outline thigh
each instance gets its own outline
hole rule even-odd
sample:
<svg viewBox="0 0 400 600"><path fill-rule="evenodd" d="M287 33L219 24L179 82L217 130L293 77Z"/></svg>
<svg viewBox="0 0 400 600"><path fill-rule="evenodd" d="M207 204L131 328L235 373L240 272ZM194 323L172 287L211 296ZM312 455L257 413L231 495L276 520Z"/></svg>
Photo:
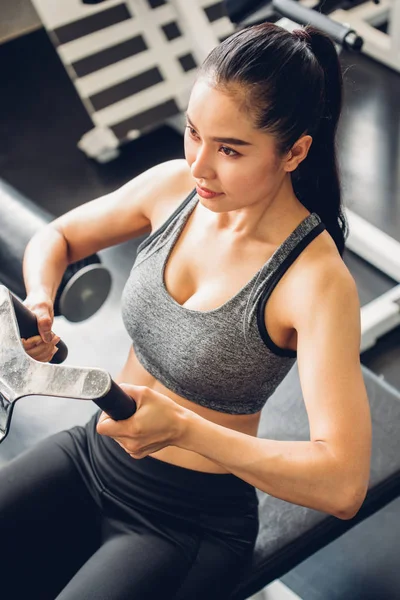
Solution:
<svg viewBox="0 0 400 600"><path fill-rule="evenodd" d="M186 555L175 545L163 538L150 534L132 532L108 539L82 567L55 600L75 600L79 599L92 600L152 600L159 598L166 600L172 599L189 569L192 561L191 557Z"/></svg>
<svg viewBox="0 0 400 600"><path fill-rule="evenodd" d="M217 540L207 537L200 544L197 556L176 594L173 596L173 600L224 600L228 599L240 580L251 559L252 553L248 551L241 556L231 551L228 547Z"/></svg>
<svg viewBox="0 0 400 600"><path fill-rule="evenodd" d="M199 545L197 555L188 573L173 600L218 600L229 598L241 579L245 570L249 567L252 558L259 527L258 511L257 504L252 503L246 511L237 513L227 505L225 516L217 515L203 514L201 520L203 528L201 541Z"/></svg>
<svg viewBox="0 0 400 600"><path fill-rule="evenodd" d="M96 508L71 459L58 442L63 433L50 437L0 468L0 562L2 566L1 587L7 598L22 598L29 586L31 596L43 600L53 598L87 558L98 546L96 539Z"/></svg>

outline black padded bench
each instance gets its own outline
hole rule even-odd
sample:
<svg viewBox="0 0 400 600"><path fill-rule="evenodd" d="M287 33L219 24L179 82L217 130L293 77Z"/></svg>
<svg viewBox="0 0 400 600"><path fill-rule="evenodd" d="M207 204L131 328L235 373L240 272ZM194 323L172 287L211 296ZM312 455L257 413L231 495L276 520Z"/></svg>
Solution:
<svg viewBox="0 0 400 600"><path fill-rule="evenodd" d="M260 492L260 528L252 564L231 600L244 600L283 575L320 549L389 503L400 495L400 392L384 382L368 369L363 368L363 373L371 408L373 428L373 441L370 486L365 502L356 516L350 520L341 520L317 511L294 505ZM267 403L263 411L259 431L259 437L284 440L309 440L308 422L301 391L297 368L295 366Z"/></svg>

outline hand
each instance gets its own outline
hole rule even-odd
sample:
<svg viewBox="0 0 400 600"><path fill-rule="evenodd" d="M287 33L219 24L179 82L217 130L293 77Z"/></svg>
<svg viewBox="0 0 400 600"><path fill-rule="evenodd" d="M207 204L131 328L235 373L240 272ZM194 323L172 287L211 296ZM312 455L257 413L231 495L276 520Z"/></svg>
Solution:
<svg viewBox="0 0 400 600"><path fill-rule="evenodd" d="M60 341L60 337L54 335L53 333L54 337L50 343L45 343L39 335L26 339L22 337L22 343L25 350L30 357L38 361L43 362L49 362L58 350L56 344Z"/></svg>
<svg viewBox="0 0 400 600"><path fill-rule="evenodd" d="M37 291L29 294L23 302L23 303L30 311L34 313L37 319L39 334L44 343L50 343L54 337L54 333L51 331L54 319L54 311L52 299L45 291Z"/></svg>
<svg viewBox="0 0 400 600"><path fill-rule="evenodd" d="M56 344L61 340L51 330L54 318L53 302L49 295L41 291L29 294L23 303L29 310L35 314L38 323L39 335L26 339L22 337L22 342L25 350L31 358L41 362L49 362L57 351Z"/></svg>
<svg viewBox="0 0 400 600"><path fill-rule="evenodd" d="M97 425L97 432L101 435L105 435L113 438L132 458L140 459L167 446L177 446L183 432L185 420L185 415L188 411L165 395L144 386L136 386L125 384L120 384L121 388L136 401L137 409L135 414L127 420L114 421L106 413L102 413Z"/></svg>

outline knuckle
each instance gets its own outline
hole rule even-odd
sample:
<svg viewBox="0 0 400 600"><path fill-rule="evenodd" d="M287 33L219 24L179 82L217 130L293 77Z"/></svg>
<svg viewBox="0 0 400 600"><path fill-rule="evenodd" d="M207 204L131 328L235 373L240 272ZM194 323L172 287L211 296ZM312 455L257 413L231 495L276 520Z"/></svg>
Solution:
<svg viewBox="0 0 400 600"><path fill-rule="evenodd" d="M130 435L135 436L133 437L137 438L143 435L143 428L140 424L140 423L133 421L130 425Z"/></svg>
<svg viewBox="0 0 400 600"><path fill-rule="evenodd" d="M44 301L45 300L41 300L34 303L37 309L47 311L49 310L49 306L48 302Z"/></svg>
<svg viewBox="0 0 400 600"><path fill-rule="evenodd" d="M48 314L39 313L37 316L38 323L42 326L51 327L52 321L52 320Z"/></svg>
<svg viewBox="0 0 400 600"><path fill-rule="evenodd" d="M142 456L142 454L138 451L136 452L129 452L129 454L132 458L136 459L140 459Z"/></svg>
<svg viewBox="0 0 400 600"><path fill-rule="evenodd" d="M144 386L135 386L134 393L135 398L139 399L137 400L143 399L146 395L149 389L148 387Z"/></svg>
<svg viewBox="0 0 400 600"><path fill-rule="evenodd" d="M137 445L133 442L129 442L125 444L125 448L128 453L135 453L137 450Z"/></svg>
<svg viewBox="0 0 400 600"><path fill-rule="evenodd" d="M136 454L140 454L141 450L141 446L137 443L134 442L127 445L127 450L129 453Z"/></svg>
<svg viewBox="0 0 400 600"><path fill-rule="evenodd" d="M38 317L41 313L42 315L42 309L35 303L25 303L26 307Z"/></svg>

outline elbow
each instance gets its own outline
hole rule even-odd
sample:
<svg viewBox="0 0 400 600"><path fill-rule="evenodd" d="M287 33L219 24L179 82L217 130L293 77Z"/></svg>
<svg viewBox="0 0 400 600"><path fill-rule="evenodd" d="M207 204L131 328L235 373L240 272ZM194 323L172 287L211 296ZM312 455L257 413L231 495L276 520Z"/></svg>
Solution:
<svg viewBox="0 0 400 600"><path fill-rule="evenodd" d="M349 489L343 490L333 513L332 514L336 517L342 520L350 520L355 517L363 504L368 490L368 485L360 485L357 487L353 486Z"/></svg>
<svg viewBox="0 0 400 600"><path fill-rule="evenodd" d="M48 228L51 228L52 233L58 238L60 244L62 245L65 252L68 264L75 262L71 258L71 250L70 245L60 225L58 225L55 221L48 223Z"/></svg>
<svg viewBox="0 0 400 600"><path fill-rule="evenodd" d="M41 250L45 247L50 247L53 255L62 256L66 263L66 267L71 262L70 257L70 248L67 240L60 227L57 226L54 221L52 221L40 227L31 238L26 246L25 253L32 248L33 249L37 248Z"/></svg>

